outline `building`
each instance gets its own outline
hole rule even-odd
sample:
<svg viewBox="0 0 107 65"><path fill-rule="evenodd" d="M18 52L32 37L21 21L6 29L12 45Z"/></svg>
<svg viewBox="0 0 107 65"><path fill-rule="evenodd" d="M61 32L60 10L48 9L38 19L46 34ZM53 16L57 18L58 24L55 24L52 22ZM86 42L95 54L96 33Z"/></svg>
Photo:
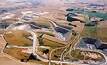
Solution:
<svg viewBox="0 0 107 65"><path fill-rule="evenodd" d="M0 29L6 29L10 24L11 23L4 22L0 22Z"/></svg>
<svg viewBox="0 0 107 65"><path fill-rule="evenodd" d="M85 37L87 38L82 38L78 47L86 48L90 49L94 49L105 50L107 49L107 43L101 42L101 41L97 39L91 38Z"/></svg>
<svg viewBox="0 0 107 65"><path fill-rule="evenodd" d="M101 42L103 43L95 43L95 45L97 49L101 49L102 50L107 49L107 43Z"/></svg>

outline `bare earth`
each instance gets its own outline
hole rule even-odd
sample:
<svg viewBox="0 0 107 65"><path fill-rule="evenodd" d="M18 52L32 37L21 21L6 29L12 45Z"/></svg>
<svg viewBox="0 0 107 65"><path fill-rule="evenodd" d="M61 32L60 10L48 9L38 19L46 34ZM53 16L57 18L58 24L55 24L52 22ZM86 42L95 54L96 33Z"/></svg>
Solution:
<svg viewBox="0 0 107 65"><path fill-rule="evenodd" d="M22 65L21 63L17 63L17 62L15 62L12 60L6 57L0 57L0 65ZM24 64L23 64L24 65Z"/></svg>

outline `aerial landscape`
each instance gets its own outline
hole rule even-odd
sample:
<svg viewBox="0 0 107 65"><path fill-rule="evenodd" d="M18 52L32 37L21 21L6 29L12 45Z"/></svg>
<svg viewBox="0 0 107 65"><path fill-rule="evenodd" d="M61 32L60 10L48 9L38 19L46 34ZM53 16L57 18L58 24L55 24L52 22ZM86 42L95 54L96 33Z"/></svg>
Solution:
<svg viewBox="0 0 107 65"><path fill-rule="evenodd" d="M107 65L107 0L0 0L0 65Z"/></svg>

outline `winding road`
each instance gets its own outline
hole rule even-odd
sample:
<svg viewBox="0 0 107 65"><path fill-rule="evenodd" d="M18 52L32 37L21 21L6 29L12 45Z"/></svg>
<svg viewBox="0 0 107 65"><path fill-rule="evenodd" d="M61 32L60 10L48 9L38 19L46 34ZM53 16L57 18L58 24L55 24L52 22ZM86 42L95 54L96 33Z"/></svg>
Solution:
<svg viewBox="0 0 107 65"><path fill-rule="evenodd" d="M63 61L64 59L63 60L64 55L63 57L64 53L66 53L66 50L69 49L69 51L67 51L67 53L71 51L73 49L74 49L80 39L80 34L79 34L71 41L64 47L58 48L52 50L49 56L49 60L42 57L38 54L37 50L39 46L39 42L37 38L37 34L36 34L38 32L31 30L26 30L28 29L24 30L25 31L31 33L31 34L33 38L33 42L32 45L33 43L32 49L32 53L37 56L37 58L44 62L49 62L49 65L51 65L51 61L53 63L60 64L62 65L63 63L67 64L78 65L89 65L87 64L79 64L75 62L71 62ZM61 58L60 61L52 60L51 60L51 56L54 51L58 49L63 49L61 48L65 48L60 57ZM6 30L11 30L12 27L13 29L14 24L10 25ZM105 55L101 53L105 58L106 56ZM106 61L107 63L107 58ZM21 30L23 30L22 28ZM16 23L15 22L15 24L16 24ZM89 51L89 50L88 49L88 51ZM99 53L100 53L100 52L99 51ZM36 32L36 33L35 33L35 32Z"/></svg>

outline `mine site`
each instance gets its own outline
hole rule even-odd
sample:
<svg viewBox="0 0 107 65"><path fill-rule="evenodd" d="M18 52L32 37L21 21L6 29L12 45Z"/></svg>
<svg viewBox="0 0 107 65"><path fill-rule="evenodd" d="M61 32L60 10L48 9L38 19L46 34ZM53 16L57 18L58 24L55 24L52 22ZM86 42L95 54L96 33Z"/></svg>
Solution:
<svg viewBox="0 0 107 65"><path fill-rule="evenodd" d="M0 65L107 65L107 1L105 0L0 0Z"/></svg>

